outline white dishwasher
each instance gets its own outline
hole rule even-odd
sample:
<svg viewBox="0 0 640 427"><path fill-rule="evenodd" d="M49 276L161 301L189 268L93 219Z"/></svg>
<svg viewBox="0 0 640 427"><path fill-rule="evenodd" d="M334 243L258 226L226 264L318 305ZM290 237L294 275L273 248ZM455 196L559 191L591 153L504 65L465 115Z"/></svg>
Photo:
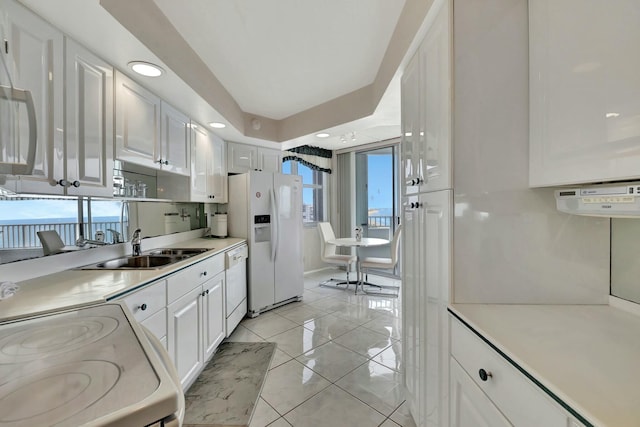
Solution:
<svg viewBox="0 0 640 427"><path fill-rule="evenodd" d="M226 252L226 278L225 282L226 290L226 337L230 335L247 313L247 274L246 270L248 254L248 245L244 245Z"/></svg>

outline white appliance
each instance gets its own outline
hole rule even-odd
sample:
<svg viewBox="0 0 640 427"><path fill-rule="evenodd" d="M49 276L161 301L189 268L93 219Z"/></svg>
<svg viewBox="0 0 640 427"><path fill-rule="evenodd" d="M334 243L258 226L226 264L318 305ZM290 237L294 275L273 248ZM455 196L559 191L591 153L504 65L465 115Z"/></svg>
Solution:
<svg viewBox="0 0 640 427"><path fill-rule="evenodd" d="M229 337L237 326L247 313L247 268L248 248L246 244L226 252L225 294L226 304L226 336Z"/></svg>
<svg viewBox="0 0 640 427"><path fill-rule="evenodd" d="M246 238L249 246L248 291L248 315L254 317L265 311L295 300L301 300L303 292L303 259L302 180L301 176L258 171L251 171L245 174L229 176L228 226L230 235L234 237Z"/></svg>
<svg viewBox="0 0 640 427"><path fill-rule="evenodd" d="M632 183L623 183L588 186L555 190L556 204L558 210L566 213L579 215L592 216L617 217L640 217L640 183L636 182Z"/></svg>
<svg viewBox="0 0 640 427"><path fill-rule="evenodd" d="M0 324L0 412L3 426L126 426L163 425L180 427L184 414L184 396L173 367L161 344L149 336L135 320L124 304L113 302L82 308L56 312L37 317L21 319Z"/></svg>

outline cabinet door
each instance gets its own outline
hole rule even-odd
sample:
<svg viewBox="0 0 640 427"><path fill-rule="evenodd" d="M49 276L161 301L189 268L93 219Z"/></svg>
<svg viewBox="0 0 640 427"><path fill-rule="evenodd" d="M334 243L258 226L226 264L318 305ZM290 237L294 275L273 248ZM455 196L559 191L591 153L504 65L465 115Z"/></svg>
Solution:
<svg viewBox="0 0 640 427"><path fill-rule="evenodd" d="M209 169L208 191L215 203L227 203L227 179L226 156L226 149L225 142L220 138L214 135L211 135L213 154L208 158L211 165L208 169Z"/></svg>
<svg viewBox="0 0 640 427"><path fill-rule="evenodd" d="M402 194L413 194L418 192L417 180L422 178L422 171L420 163L421 149L419 142L420 96L420 55L416 54L407 66L402 76L401 83L401 155L402 181Z"/></svg>
<svg viewBox="0 0 640 427"><path fill-rule="evenodd" d="M161 135L161 143L159 157L161 168L164 170L183 175L190 175L190 160L189 156L190 148L190 133L191 123L188 117L166 103L161 101L161 118L162 122Z"/></svg>
<svg viewBox="0 0 640 427"><path fill-rule="evenodd" d="M73 185L67 187L67 194L72 195L111 197L113 193L113 90L113 68L71 39L67 38L65 59L66 75L66 180Z"/></svg>
<svg viewBox="0 0 640 427"><path fill-rule="evenodd" d="M210 163L208 159L211 155L211 146L208 132L199 126L197 127L192 127L191 132L191 201L198 202L205 202L210 201L208 190L208 181L209 167Z"/></svg>
<svg viewBox="0 0 640 427"><path fill-rule="evenodd" d="M451 205L451 190L447 190L405 197L403 215L403 299L405 322L403 330L406 362L406 378L409 408L419 426L434 426L447 425L448 405L448 326L446 307L449 300L450 274Z"/></svg>
<svg viewBox="0 0 640 427"><path fill-rule="evenodd" d="M640 65L640 52L637 47L640 36L640 27L637 23L638 15L638 4L636 0L620 0L612 2L569 0L559 2L552 0L529 1L530 131L530 152L529 183L531 187L635 179L640 178L640 125L640 79L636 76Z"/></svg>
<svg viewBox="0 0 640 427"><path fill-rule="evenodd" d="M451 358L450 366L451 386L450 413L451 427L509 427L513 425L509 422L494 405L491 401L473 381L453 358Z"/></svg>
<svg viewBox="0 0 640 427"><path fill-rule="evenodd" d="M167 337L169 354L175 366L182 385L186 389L195 379L204 365L203 357L202 336L202 286L194 289L167 307Z"/></svg>
<svg viewBox="0 0 640 427"><path fill-rule="evenodd" d="M226 335L225 326L225 311L224 300L225 272L221 272L213 278L209 280L203 285L204 293L203 323L204 331L204 361L208 360L213 354Z"/></svg>
<svg viewBox="0 0 640 427"><path fill-rule="evenodd" d="M31 175L20 176L17 181L18 192L30 192L42 194L64 194L64 187L57 183L64 178L63 109L63 34L16 2L2 2L2 12L7 14L6 48L2 53L7 60L11 81L0 82L3 86L12 83L14 87L30 91L34 102L37 125L37 146L34 167ZM29 138L29 128L26 109L22 103L17 112L17 125L15 133L19 135L18 158L26 154ZM15 140L9 140L9 152L15 152ZM4 153L5 148L0 147Z"/></svg>
<svg viewBox="0 0 640 427"><path fill-rule="evenodd" d="M420 59L420 108L419 131L417 136L420 174L419 192L425 192L452 188L451 168L451 88L449 2L444 1L427 33L419 51Z"/></svg>
<svg viewBox="0 0 640 427"><path fill-rule="evenodd" d="M160 99L155 95L120 73L116 73L116 158L125 161L149 167L158 168L160 157L159 148L160 126Z"/></svg>
<svg viewBox="0 0 640 427"><path fill-rule="evenodd" d="M227 148L227 156L228 154L227 167L229 173L244 173L258 168L258 164L257 147L244 144L232 143L228 143Z"/></svg>
<svg viewBox="0 0 640 427"><path fill-rule="evenodd" d="M258 164L257 169L268 172L281 172L282 158L282 152L279 150L275 150L262 148L258 148Z"/></svg>

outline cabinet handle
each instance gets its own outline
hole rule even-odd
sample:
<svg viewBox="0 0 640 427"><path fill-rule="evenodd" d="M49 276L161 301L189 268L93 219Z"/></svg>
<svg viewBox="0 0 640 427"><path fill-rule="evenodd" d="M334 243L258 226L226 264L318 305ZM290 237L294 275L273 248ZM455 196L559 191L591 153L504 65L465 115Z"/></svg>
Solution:
<svg viewBox="0 0 640 427"><path fill-rule="evenodd" d="M71 185L76 188L80 187L81 183L80 182L76 180L77 181L73 181L73 183Z"/></svg>
<svg viewBox="0 0 640 427"><path fill-rule="evenodd" d="M202 273L200 274L203 276L207 276L207 272L205 271Z"/></svg>
<svg viewBox="0 0 640 427"><path fill-rule="evenodd" d="M147 305L148 304L144 303L138 307L141 311L145 311L147 309Z"/></svg>
<svg viewBox="0 0 640 427"><path fill-rule="evenodd" d="M206 294L207 293L203 291L201 294L201 295L203 298Z"/></svg>
<svg viewBox="0 0 640 427"><path fill-rule="evenodd" d="M487 378L492 378L492 373L485 370L484 369L480 369L479 372L479 376L482 381L486 381L489 379Z"/></svg>
<svg viewBox="0 0 640 427"><path fill-rule="evenodd" d="M209 289L207 289L206 292L207 296L209 293Z"/></svg>
<svg viewBox="0 0 640 427"><path fill-rule="evenodd" d="M415 209L423 207L421 202L411 202L410 204L410 208Z"/></svg>
<svg viewBox="0 0 640 427"><path fill-rule="evenodd" d="M167 160L166 160L162 163L165 165L169 165L169 161Z"/></svg>
<svg viewBox="0 0 640 427"><path fill-rule="evenodd" d="M63 179L61 179L57 181L57 184L64 187L69 187L71 185L68 180Z"/></svg>

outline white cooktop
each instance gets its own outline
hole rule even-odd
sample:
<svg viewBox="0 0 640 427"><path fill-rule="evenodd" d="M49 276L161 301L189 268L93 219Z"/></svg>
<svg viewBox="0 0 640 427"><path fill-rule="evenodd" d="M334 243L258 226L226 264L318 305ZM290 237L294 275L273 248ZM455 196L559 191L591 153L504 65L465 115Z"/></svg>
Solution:
<svg viewBox="0 0 640 427"><path fill-rule="evenodd" d="M136 330L119 303L101 305L8 323L0 324L0 426L66 426L119 424L124 425L131 421L152 423L169 415L177 409L176 400L162 383L166 375L157 368L155 355L149 356L148 344L143 345L136 334Z"/></svg>

